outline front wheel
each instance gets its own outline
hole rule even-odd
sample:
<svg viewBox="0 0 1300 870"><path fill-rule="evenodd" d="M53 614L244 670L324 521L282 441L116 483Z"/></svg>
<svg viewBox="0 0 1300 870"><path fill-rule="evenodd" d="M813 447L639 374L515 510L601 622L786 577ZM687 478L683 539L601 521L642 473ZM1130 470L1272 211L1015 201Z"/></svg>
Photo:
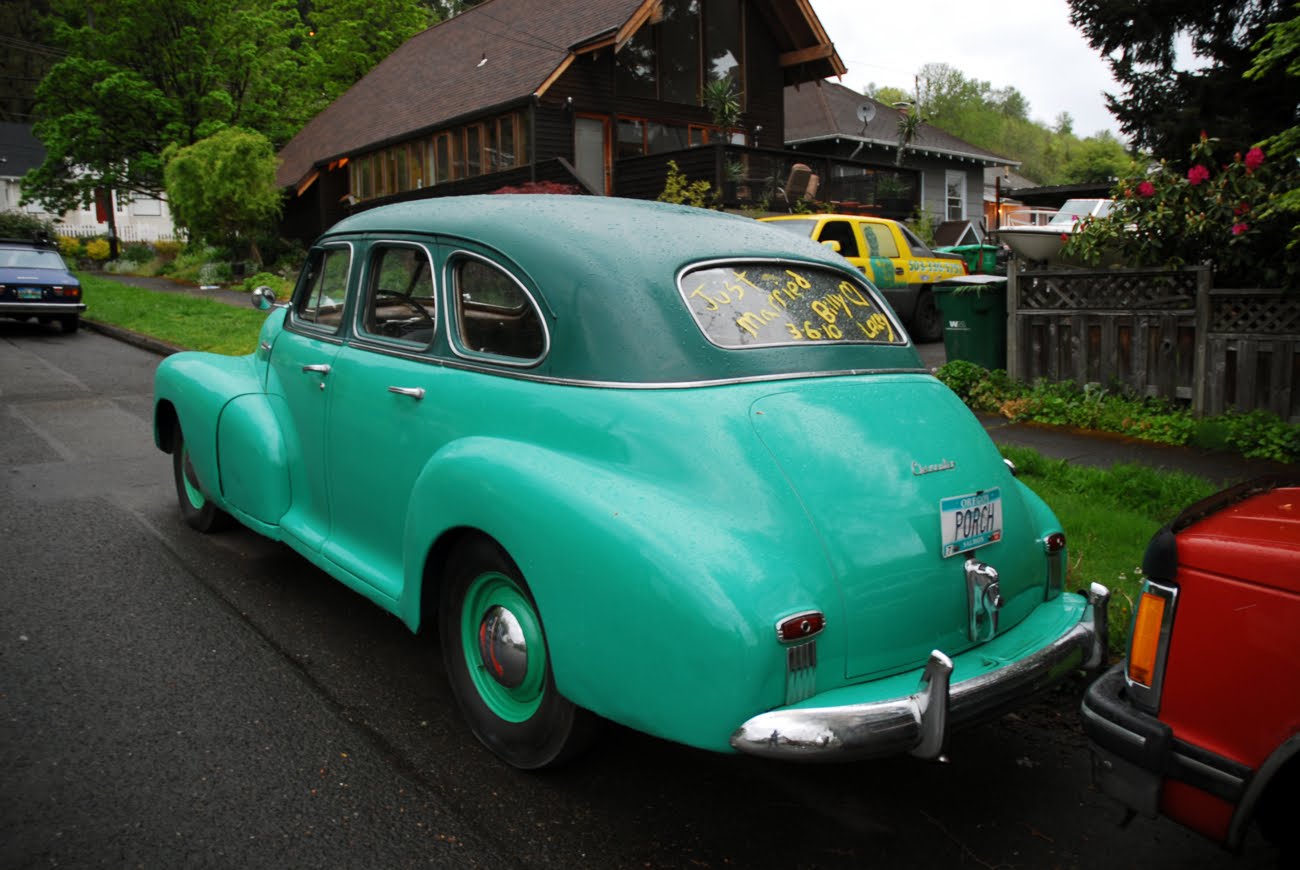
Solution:
<svg viewBox="0 0 1300 870"><path fill-rule="evenodd" d="M198 531L206 533L218 531L231 526L232 518L210 501L201 488L194 469L186 441L179 423L174 428L172 447L174 480L181 514L187 524Z"/></svg>
<svg viewBox="0 0 1300 870"><path fill-rule="evenodd" d="M441 591L439 613L440 644L452 691L470 727L479 740L502 759L520 769L540 769L558 766L582 753L596 732L597 718L561 696L554 685L542 623L533 598L513 561L492 541L478 537L460 546L451 556Z"/></svg>
<svg viewBox="0 0 1300 870"><path fill-rule="evenodd" d="M943 335L943 326L942 317L937 305L934 294L930 289L922 289L918 296L916 306L911 320L910 331L915 343L928 343L940 340Z"/></svg>

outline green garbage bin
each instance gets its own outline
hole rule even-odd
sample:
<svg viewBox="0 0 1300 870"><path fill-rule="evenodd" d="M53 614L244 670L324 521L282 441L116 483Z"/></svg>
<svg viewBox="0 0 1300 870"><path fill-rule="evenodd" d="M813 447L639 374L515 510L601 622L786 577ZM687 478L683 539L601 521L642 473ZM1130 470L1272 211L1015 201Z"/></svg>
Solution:
<svg viewBox="0 0 1300 870"><path fill-rule="evenodd" d="M936 253L949 253L961 256L965 262L968 270L972 274L1005 275L1005 262L999 262L1000 246L989 244L962 245L939 247L934 249Z"/></svg>
<svg viewBox="0 0 1300 870"><path fill-rule="evenodd" d="M943 334L947 361L966 360L990 370L1007 368L1007 278L987 275L969 275L935 284L933 290L943 323Z"/></svg>

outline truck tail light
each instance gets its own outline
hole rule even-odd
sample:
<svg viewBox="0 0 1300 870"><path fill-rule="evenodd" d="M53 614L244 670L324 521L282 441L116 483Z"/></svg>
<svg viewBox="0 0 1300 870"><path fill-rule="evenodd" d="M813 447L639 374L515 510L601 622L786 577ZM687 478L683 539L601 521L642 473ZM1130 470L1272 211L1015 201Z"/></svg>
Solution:
<svg viewBox="0 0 1300 870"><path fill-rule="evenodd" d="M1159 703L1177 596L1177 588L1147 581L1144 585L1136 606L1130 635L1126 669L1127 684L1134 702L1152 712L1157 712Z"/></svg>

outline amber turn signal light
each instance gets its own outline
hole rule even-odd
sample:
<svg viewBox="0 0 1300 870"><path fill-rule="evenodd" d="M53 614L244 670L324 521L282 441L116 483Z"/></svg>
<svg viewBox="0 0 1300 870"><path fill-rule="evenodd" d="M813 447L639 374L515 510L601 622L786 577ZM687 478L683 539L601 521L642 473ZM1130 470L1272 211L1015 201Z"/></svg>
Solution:
<svg viewBox="0 0 1300 870"><path fill-rule="evenodd" d="M1128 675L1130 680L1148 687L1154 684L1156 667L1168 600L1163 596L1145 590L1140 597L1134 622L1128 657Z"/></svg>

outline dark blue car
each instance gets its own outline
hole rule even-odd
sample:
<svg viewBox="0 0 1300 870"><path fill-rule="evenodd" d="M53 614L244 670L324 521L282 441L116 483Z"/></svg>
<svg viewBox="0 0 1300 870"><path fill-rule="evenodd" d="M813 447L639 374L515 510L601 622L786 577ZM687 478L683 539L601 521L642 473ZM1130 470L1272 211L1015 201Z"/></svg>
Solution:
<svg viewBox="0 0 1300 870"><path fill-rule="evenodd" d="M36 319L43 324L58 322L65 333L73 333L78 329L81 312L85 311L80 283L71 273L54 244L38 241L0 239L0 316L20 320Z"/></svg>

